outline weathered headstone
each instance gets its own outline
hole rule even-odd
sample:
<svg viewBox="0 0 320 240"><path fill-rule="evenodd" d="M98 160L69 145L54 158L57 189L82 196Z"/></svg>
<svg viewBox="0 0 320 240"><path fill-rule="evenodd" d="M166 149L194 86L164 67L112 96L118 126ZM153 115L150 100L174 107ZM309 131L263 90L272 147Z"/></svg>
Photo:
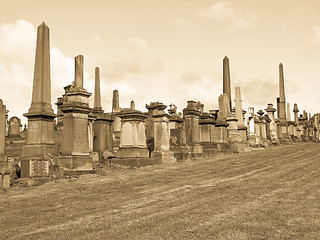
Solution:
<svg viewBox="0 0 320 240"><path fill-rule="evenodd" d="M98 66L95 69L95 85L94 100L94 104L93 113L96 118L93 124L94 137L93 144L93 151L101 154L106 151L113 153L113 139L112 124L114 120L114 115L104 113L104 112L101 106L100 82L100 72Z"/></svg>
<svg viewBox="0 0 320 240"><path fill-rule="evenodd" d="M64 171L76 172L79 171L91 171L93 167L92 157L90 155L90 141L92 145L92 128L89 122L90 115L92 110L89 106L89 97L92 95L83 88L83 56L80 55L75 58L75 80L69 89L66 93L66 99L63 103L61 110L64 114L63 123L63 133L62 156L59 157L59 164Z"/></svg>
<svg viewBox="0 0 320 240"><path fill-rule="evenodd" d="M214 142L222 146L218 146L218 148L226 148L226 146L228 142L228 135L227 128L229 125L226 120L227 118L231 116L230 110L229 99L227 95L225 94L221 94L218 99L219 105L219 110L217 114L217 117L214 130Z"/></svg>
<svg viewBox="0 0 320 240"><path fill-rule="evenodd" d="M116 115L119 116L121 120L121 127L120 146L117 152L116 151L117 158L149 158L149 152L147 148L146 142L145 125L145 119L147 118L146 114L142 113L141 111L128 109L124 109Z"/></svg>
<svg viewBox="0 0 320 240"><path fill-rule="evenodd" d="M174 163L177 161L174 156L174 153L170 151L170 137L168 125L169 123L169 115L164 112L164 110L167 106L162 104L158 104L155 108L152 116L154 119L153 123L154 125L153 129L154 131L154 150L151 154L151 157L157 161L155 162L164 163Z"/></svg>
<svg viewBox="0 0 320 240"><path fill-rule="evenodd" d="M49 171L49 161L48 156L58 156L58 147L54 143L54 138L53 134L54 128L54 119L56 115L53 112L51 101L51 90L50 67L50 55L49 28L44 22L38 27L37 34L37 39L33 82L32 101L28 113L24 114L28 119L27 144L22 149L21 177L25 179L25 184L39 184L44 181L48 181Z"/></svg>
<svg viewBox="0 0 320 240"><path fill-rule="evenodd" d="M260 145L264 147L266 147L268 146L267 131L267 123L266 119L264 115L264 111L262 110L260 110L256 113L260 116L258 116L260 124L259 122L260 141Z"/></svg>
<svg viewBox="0 0 320 240"><path fill-rule="evenodd" d="M22 125L20 119L17 117L11 117L8 122L9 127L8 130L8 137L16 138L20 138L21 130Z"/></svg>
<svg viewBox="0 0 320 240"><path fill-rule="evenodd" d="M265 110L267 113L269 117L270 121L269 125L270 127L270 139L269 139L272 144L279 144L279 142L277 134L277 126L275 120L274 114L276 111L276 110L273 106L270 102Z"/></svg>
<svg viewBox="0 0 320 240"><path fill-rule="evenodd" d="M199 119L200 113L200 112L197 107L197 102L193 101L187 101L188 103L187 107L183 109L183 113L184 123L186 134L186 145L188 149L191 153L192 157L196 157L202 155L203 151L203 148L200 143Z"/></svg>

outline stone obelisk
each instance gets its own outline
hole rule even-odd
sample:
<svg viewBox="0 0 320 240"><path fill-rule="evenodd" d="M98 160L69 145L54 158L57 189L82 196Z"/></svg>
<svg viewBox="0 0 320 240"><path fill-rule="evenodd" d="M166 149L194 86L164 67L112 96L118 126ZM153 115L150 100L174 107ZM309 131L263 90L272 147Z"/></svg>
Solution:
<svg viewBox="0 0 320 240"><path fill-rule="evenodd" d="M286 117L286 103L285 94L284 81L283 66L281 62L279 65L279 98L277 98L277 103L278 121L279 119L278 128L278 137L280 141L284 141L285 142L290 141L290 139L288 131L288 125Z"/></svg>
<svg viewBox="0 0 320 240"><path fill-rule="evenodd" d="M228 96L230 104L230 109L232 109L231 96L231 88L230 77L230 73L229 60L227 56L225 56L225 58L223 60L223 94L226 94Z"/></svg>
<svg viewBox="0 0 320 240"><path fill-rule="evenodd" d="M96 119L93 125L94 134L93 149L94 152L102 153L106 150L110 152L114 151L113 150L113 139L112 124L114 120L114 117L110 114L104 113L104 112L101 106L100 80L100 71L98 67L96 67L95 70L95 84L94 99L94 103L93 114L95 115Z"/></svg>
<svg viewBox="0 0 320 240"><path fill-rule="evenodd" d="M95 110L97 111L102 110L101 103L100 86L100 70L97 66L95 69L95 84L94 101L94 109L92 110L96 111Z"/></svg>
<svg viewBox="0 0 320 240"><path fill-rule="evenodd" d="M6 125L6 105L4 105L2 99L0 99L0 163L6 161L5 152L5 143Z"/></svg>
<svg viewBox="0 0 320 240"><path fill-rule="evenodd" d="M121 127L121 120L119 116L117 116L120 112L121 110L119 106L119 94L118 90L114 90L113 92L112 105L112 115L114 116L113 129L113 134L114 136L113 141L113 145L114 151L117 151L120 145Z"/></svg>
<svg viewBox="0 0 320 240"><path fill-rule="evenodd" d="M50 55L49 28L44 22L37 28L37 37L33 84L32 101L31 106L29 109L28 113L24 114L28 119L28 127L27 144L22 149L22 165L21 174L22 178L30 178L47 177L49 174L49 159L51 155L56 156L58 155L58 147L54 145L54 119L56 115L53 112L51 101L51 90L50 67ZM27 183L28 184L37 184L37 180L35 180Z"/></svg>
<svg viewBox="0 0 320 240"><path fill-rule="evenodd" d="M236 86L238 87L235 87L235 111L236 117L238 120L237 124L239 132L241 136L243 142L246 142L247 138L246 134L247 130L247 128L244 123L243 111L242 106L241 94L240 87Z"/></svg>

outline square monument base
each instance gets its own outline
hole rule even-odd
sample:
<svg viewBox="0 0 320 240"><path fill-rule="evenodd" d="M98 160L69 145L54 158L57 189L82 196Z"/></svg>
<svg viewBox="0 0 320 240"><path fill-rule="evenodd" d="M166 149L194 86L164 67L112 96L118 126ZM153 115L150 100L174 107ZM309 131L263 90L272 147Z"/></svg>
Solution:
<svg viewBox="0 0 320 240"><path fill-rule="evenodd" d="M70 171L74 172L81 171L81 172L86 171L92 171L93 169L93 161L91 156L89 155L78 155L76 156L60 156L58 159L58 164L63 171Z"/></svg>
<svg viewBox="0 0 320 240"><path fill-rule="evenodd" d="M116 153L117 158L149 158L149 151L147 148L129 147L120 147Z"/></svg>
<svg viewBox="0 0 320 240"><path fill-rule="evenodd" d="M155 151L151 152L151 158L155 160L157 163L164 164L176 163L177 161L177 159L175 157L173 152L169 151L159 152L153 152Z"/></svg>
<svg viewBox="0 0 320 240"><path fill-rule="evenodd" d="M40 144L42 145L34 144L30 145L32 144L23 146L22 151L22 157L28 157L26 158L33 157L42 157L46 155L46 154L50 154L53 156L58 156L59 154L59 148L57 145L51 144Z"/></svg>
<svg viewBox="0 0 320 240"><path fill-rule="evenodd" d="M33 157L35 158L30 158L26 159L24 158L21 162L21 178L40 177L49 177L49 164L50 166L49 160L44 158L45 157L37 157L39 158Z"/></svg>

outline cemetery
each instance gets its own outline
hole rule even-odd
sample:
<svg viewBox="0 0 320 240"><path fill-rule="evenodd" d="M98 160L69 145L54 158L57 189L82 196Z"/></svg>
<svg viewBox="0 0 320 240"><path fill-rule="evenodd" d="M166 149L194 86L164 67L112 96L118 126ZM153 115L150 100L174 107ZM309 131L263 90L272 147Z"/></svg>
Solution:
<svg viewBox="0 0 320 240"><path fill-rule="evenodd" d="M95 173L97 167L101 162L132 167L141 167L159 164L170 164L219 156L221 154L235 154L287 144L302 142L319 142L319 113L312 114L298 108L298 104L294 102L292 110L286 101L285 92L284 66L279 63L279 96L276 100L276 106L271 103L266 103L266 109L242 108L241 86L231 87L229 60L227 56L223 60L223 91L219 97L212 101L218 101L219 109L205 110L205 105L198 101L186 99L186 107L179 112L172 102L169 107L161 102L146 103L146 110L136 110L134 100L130 104L130 108L119 107L120 94L118 90L113 90L112 112L106 112L101 108L100 69L95 67L95 83L93 95L83 88L84 55L75 56L75 72L74 81L64 88L65 93L57 99L55 114L51 100L50 50L49 28L44 22L38 27L34 71L31 107L23 114L28 120L28 125L22 126L21 119L9 115L10 109L6 109L5 103L0 100L0 188L9 188L14 182L26 186L40 185L63 176ZM94 107L88 105L90 97L94 97ZM231 99L233 88L235 92L235 101Z"/></svg>

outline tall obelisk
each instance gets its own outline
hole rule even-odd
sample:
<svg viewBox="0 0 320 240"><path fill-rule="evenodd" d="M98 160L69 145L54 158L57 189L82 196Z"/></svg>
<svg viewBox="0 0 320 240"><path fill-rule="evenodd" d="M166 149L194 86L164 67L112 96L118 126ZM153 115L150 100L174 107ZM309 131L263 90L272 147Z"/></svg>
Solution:
<svg viewBox="0 0 320 240"><path fill-rule="evenodd" d="M231 88L230 77L230 73L229 60L227 56L225 56L225 58L223 60L223 93L227 95L229 99L230 105L230 110L232 109L231 96Z"/></svg>
<svg viewBox="0 0 320 240"><path fill-rule="evenodd" d="M278 128L278 135L280 142L281 140L286 141L290 141L289 135L288 132L288 125L286 117L286 103L285 94L284 81L283 66L281 62L279 65L279 98L277 98L277 103L278 121L279 119Z"/></svg>
<svg viewBox="0 0 320 240"><path fill-rule="evenodd" d="M54 146L54 119L56 115L53 112L51 101L51 90L50 67L50 55L49 28L44 22L37 28L37 37L33 84L32 102L28 112L24 116L28 118L28 127L27 144L22 149L22 178L26 178L35 177L35 178L48 176L49 166L48 157L44 156L59 155L58 146Z"/></svg>
<svg viewBox="0 0 320 240"><path fill-rule="evenodd" d="M245 142L247 138L246 134L247 128L244 123L243 114L242 104L240 87L238 86L236 87L235 88L235 113L237 120L238 118L237 124L239 132L241 136L243 142Z"/></svg>
<svg viewBox="0 0 320 240"><path fill-rule="evenodd" d="M95 111L102 110L101 103L100 85L100 71L98 67L96 67L95 70L95 83L94 100L94 106L93 110Z"/></svg>

